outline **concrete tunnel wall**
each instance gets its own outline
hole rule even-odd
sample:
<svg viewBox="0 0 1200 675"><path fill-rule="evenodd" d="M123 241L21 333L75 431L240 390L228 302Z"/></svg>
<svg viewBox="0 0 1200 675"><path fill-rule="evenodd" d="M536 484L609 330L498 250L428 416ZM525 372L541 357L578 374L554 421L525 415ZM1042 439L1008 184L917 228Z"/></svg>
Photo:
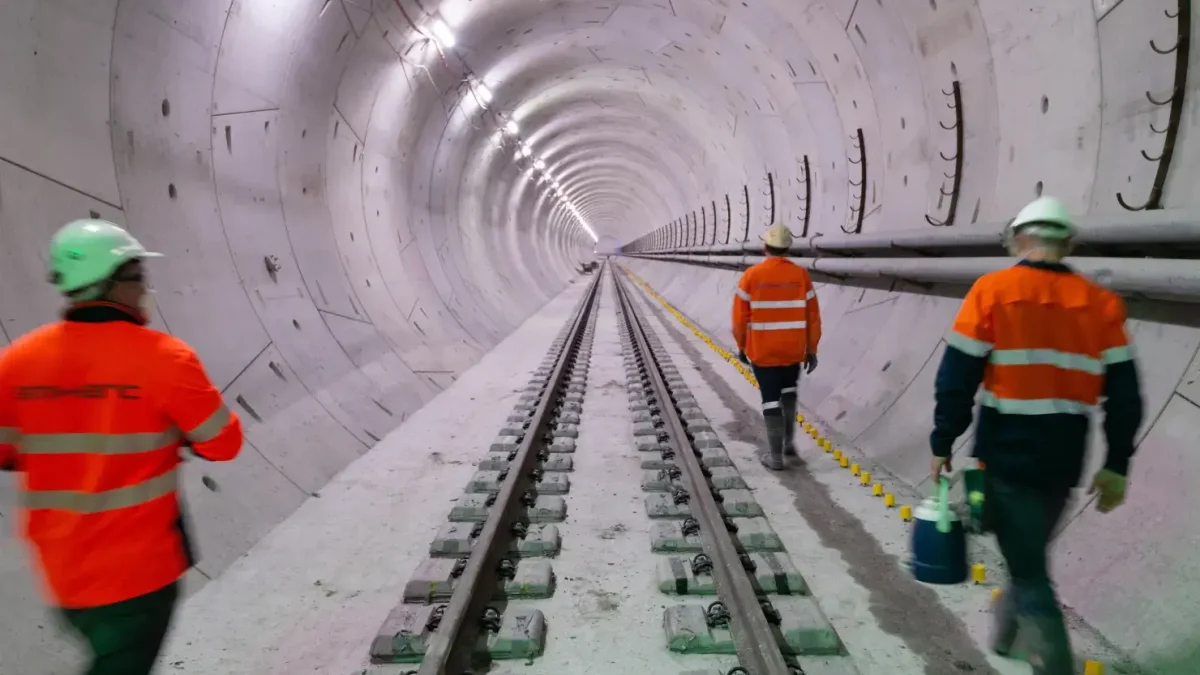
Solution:
<svg viewBox="0 0 1200 675"><path fill-rule="evenodd" d="M45 240L64 221L94 213L124 224L168 259L151 267L162 309L155 323L193 344L247 426L247 451L233 465L191 465L185 490L203 560L189 579L192 589L214 576L573 279L593 245L462 83L468 66L495 96L489 107L519 121L520 133L599 235L625 241L731 193L736 215L742 184L750 184L753 237L767 225L762 195L768 170L777 178L779 220L799 222L801 157L812 166L811 232L835 233L851 216L855 130L863 129L868 162L865 232L915 228L946 211L938 196L955 145L944 90L961 81L965 140L958 227L1002 220L1041 189L1083 213L1116 209L1116 190L1135 203L1149 191L1155 169L1137 151L1156 152L1167 113L1143 93L1169 94L1175 57L1151 51L1174 40L1171 0L796 1L792 0L583 1L247 0L7 0L0 8L0 322L6 342L51 319L59 301L44 282ZM1066 601L1117 644L1147 661L1180 651L1200 589L1170 581L1196 577L1188 486L1194 472L1197 330L1166 314L1131 325L1143 358L1150 413L1126 508L1106 519L1078 510L1058 547L1059 576ZM916 294L826 286L820 290L828 324L821 369L803 388L804 401L858 446L910 482L921 480L930 383L955 301ZM11 482L0 483L0 672L62 673L64 647L42 611L13 528ZM726 335L731 273L631 260L638 273L716 335ZM1191 207L1198 164L1196 107L1189 97L1167 191L1167 206ZM443 58L425 35L439 10L458 40Z"/></svg>

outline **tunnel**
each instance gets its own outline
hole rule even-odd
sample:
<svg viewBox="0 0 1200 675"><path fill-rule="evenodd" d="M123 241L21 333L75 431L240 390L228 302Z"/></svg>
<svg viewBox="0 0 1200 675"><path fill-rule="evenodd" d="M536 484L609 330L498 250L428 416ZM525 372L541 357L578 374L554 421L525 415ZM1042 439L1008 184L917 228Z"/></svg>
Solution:
<svg viewBox="0 0 1200 675"><path fill-rule="evenodd" d="M1133 226L1189 225L1200 159L1189 37L1194 18L1185 0L3 0L0 24L0 348L55 318L63 303L46 279L47 240L61 224L84 217L115 221L165 258L147 263L159 302L152 326L187 341L245 428L245 448L233 463L185 462L183 493L200 555L190 572L160 672L236 675L402 672L368 665L367 648L513 400L597 275L603 276L593 359L612 358L614 393L591 383L608 416L584 420L595 473L582 519L597 529L581 553L597 566L558 572L565 604L548 634L560 653L529 672L688 671L665 656L651 562L598 563L639 535L637 471L624 471L629 422L620 378L613 280L619 274L648 316L740 463L755 443L743 414L756 395L721 352L731 349L730 306L738 276L772 221L786 224L810 253L825 326L820 367L799 388L803 413L911 505L926 493L933 381L960 298L983 265L1006 265L996 235L1024 204L1043 194L1062 199L1086 233L1125 228L1123 236L1085 246L1079 265L1130 280L1128 331L1137 351L1146 407L1125 506L1104 516L1080 489L1054 540L1053 571L1078 653L1118 673L1197 673L1200 528L1192 515L1200 415L1198 292L1155 294L1162 284L1197 288L1192 238L1143 240ZM815 673L1027 673L1027 667L985 654L989 594L977 587L924 588L904 572L907 527L835 468L813 468L804 480L769 476L753 463L746 471L843 643L855 671L808 669ZM15 477L0 475L0 675L55 675L79 672L83 651L50 610L19 531ZM1098 422L1092 434L1092 471L1105 454ZM969 455L970 432L955 449Z"/></svg>

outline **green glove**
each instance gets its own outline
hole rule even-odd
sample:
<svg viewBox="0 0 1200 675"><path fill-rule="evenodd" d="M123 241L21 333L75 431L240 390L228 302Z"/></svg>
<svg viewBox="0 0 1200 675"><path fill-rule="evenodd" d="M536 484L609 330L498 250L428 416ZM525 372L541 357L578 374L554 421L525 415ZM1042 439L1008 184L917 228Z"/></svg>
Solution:
<svg viewBox="0 0 1200 675"><path fill-rule="evenodd" d="M1102 469L1095 474L1088 494L1098 494L1097 510L1102 513L1108 513L1123 504L1125 496L1127 479L1122 475L1107 469Z"/></svg>

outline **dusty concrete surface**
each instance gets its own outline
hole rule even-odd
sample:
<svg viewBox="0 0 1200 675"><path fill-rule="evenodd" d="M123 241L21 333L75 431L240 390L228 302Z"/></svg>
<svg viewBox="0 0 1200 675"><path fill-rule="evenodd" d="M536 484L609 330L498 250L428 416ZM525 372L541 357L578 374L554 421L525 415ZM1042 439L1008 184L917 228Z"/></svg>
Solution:
<svg viewBox="0 0 1200 675"><path fill-rule="evenodd" d="M419 562L427 556L429 544L467 483L528 380L580 298L584 287L581 283L552 300L453 384L339 475L219 577L195 594L184 608L164 656L165 672L235 675L349 674L367 666L368 646Z"/></svg>

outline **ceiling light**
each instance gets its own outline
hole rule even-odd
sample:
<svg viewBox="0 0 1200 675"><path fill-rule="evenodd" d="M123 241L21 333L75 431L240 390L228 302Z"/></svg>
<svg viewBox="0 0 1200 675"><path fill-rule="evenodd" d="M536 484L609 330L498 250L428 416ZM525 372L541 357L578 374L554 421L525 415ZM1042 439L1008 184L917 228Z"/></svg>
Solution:
<svg viewBox="0 0 1200 675"><path fill-rule="evenodd" d="M523 144L522 144L519 150L520 157L527 157L531 154L528 148Z"/></svg>
<svg viewBox="0 0 1200 675"><path fill-rule="evenodd" d="M447 49L452 48L455 44L455 36L447 24L442 19L435 19L431 26L431 30L433 37L443 49Z"/></svg>
<svg viewBox="0 0 1200 675"><path fill-rule="evenodd" d="M468 9L466 0L444 0L438 9L439 13L450 26L456 27L461 25L466 17Z"/></svg>
<svg viewBox="0 0 1200 675"><path fill-rule="evenodd" d="M475 90L476 95L482 103L485 106L492 101L493 96L489 89L484 85L480 84Z"/></svg>
<svg viewBox="0 0 1200 675"><path fill-rule="evenodd" d="M535 167L540 170L545 168L545 162L541 159L540 158L535 161Z"/></svg>
<svg viewBox="0 0 1200 675"><path fill-rule="evenodd" d="M519 131L519 127L515 121L509 120L505 127L506 131L511 134L517 134Z"/></svg>

